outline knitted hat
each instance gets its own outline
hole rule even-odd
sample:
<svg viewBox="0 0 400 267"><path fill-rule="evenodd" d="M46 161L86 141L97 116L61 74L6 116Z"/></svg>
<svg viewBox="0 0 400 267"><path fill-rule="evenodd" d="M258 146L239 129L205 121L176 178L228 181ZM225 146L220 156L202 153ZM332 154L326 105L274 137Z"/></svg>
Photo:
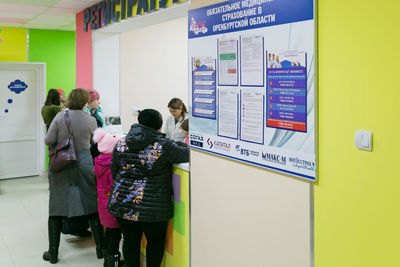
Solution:
<svg viewBox="0 0 400 267"><path fill-rule="evenodd" d="M118 138L114 135L106 133L104 129L102 128L97 128L94 132L93 137L93 141L98 144L97 145L98 149L100 153L105 154L111 155L115 146L118 141Z"/></svg>
<svg viewBox="0 0 400 267"><path fill-rule="evenodd" d="M163 122L162 116L157 110L151 109L145 109L141 111L140 112L138 116L138 122L141 124L154 129L157 130L161 129Z"/></svg>
<svg viewBox="0 0 400 267"><path fill-rule="evenodd" d="M90 96L89 102L94 102L92 101L98 100L100 99L100 95L99 95L98 91L97 91L93 89L85 89L89 92Z"/></svg>
<svg viewBox="0 0 400 267"><path fill-rule="evenodd" d="M59 92L60 96L61 94L65 94L63 90L64 89L55 89Z"/></svg>

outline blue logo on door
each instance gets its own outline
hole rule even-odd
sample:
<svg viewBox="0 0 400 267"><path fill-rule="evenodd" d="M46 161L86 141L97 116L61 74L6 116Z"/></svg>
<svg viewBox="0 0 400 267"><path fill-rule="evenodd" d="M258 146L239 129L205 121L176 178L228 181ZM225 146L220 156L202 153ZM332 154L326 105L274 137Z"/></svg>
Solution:
<svg viewBox="0 0 400 267"><path fill-rule="evenodd" d="M18 79L13 82L10 83L10 85L8 85L8 87L11 91L17 93L15 94L19 94L24 91L28 88L28 85L24 82Z"/></svg>
<svg viewBox="0 0 400 267"><path fill-rule="evenodd" d="M28 87L28 85L24 82L18 79L13 82L11 82L8 86L9 90L12 92L17 93L15 94L20 94L20 93L25 91ZM8 105L10 105L13 103L13 99L9 98L8 101L7 99ZM7 108L3 110L5 111L3 112L8 113L9 111L9 109Z"/></svg>

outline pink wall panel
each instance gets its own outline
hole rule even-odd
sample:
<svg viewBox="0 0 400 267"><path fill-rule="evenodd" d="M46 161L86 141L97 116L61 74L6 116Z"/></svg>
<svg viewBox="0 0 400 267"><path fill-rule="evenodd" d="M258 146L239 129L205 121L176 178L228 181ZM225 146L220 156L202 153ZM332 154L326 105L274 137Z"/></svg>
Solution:
<svg viewBox="0 0 400 267"><path fill-rule="evenodd" d="M76 14L76 75L76 88L93 88L92 60L92 33L90 29L86 32L84 32L83 27L83 11Z"/></svg>

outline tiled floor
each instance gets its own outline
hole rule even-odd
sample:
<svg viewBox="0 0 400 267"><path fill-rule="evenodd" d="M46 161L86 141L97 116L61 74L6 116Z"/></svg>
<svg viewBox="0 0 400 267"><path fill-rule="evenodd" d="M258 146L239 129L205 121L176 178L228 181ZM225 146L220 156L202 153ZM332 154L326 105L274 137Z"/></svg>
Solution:
<svg viewBox="0 0 400 267"><path fill-rule="evenodd" d="M33 177L4 180L0 180L0 267L22 267L65 266L88 267L103 266L103 260L97 260L95 252L95 246L92 238L80 238L69 235L61 235L61 239L59 253L59 261L56 266L42 260L42 254L48 248L47 229L48 207L48 183L47 176Z"/></svg>

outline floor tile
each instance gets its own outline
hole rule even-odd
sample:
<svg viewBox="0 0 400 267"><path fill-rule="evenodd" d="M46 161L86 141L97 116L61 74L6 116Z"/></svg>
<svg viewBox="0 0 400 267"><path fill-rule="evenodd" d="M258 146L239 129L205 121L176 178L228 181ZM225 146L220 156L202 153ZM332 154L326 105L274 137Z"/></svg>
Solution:
<svg viewBox="0 0 400 267"><path fill-rule="evenodd" d="M46 176L39 176L4 180L0 180L0 218L0 267L37 267L52 266L47 262L42 259L42 254L48 247L47 227L48 211L48 199L49 195L48 184L48 180ZM102 267L103 261L96 258L95 245L92 238L81 238L69 235L62 235L60 243L58 267Z"/></svg>

